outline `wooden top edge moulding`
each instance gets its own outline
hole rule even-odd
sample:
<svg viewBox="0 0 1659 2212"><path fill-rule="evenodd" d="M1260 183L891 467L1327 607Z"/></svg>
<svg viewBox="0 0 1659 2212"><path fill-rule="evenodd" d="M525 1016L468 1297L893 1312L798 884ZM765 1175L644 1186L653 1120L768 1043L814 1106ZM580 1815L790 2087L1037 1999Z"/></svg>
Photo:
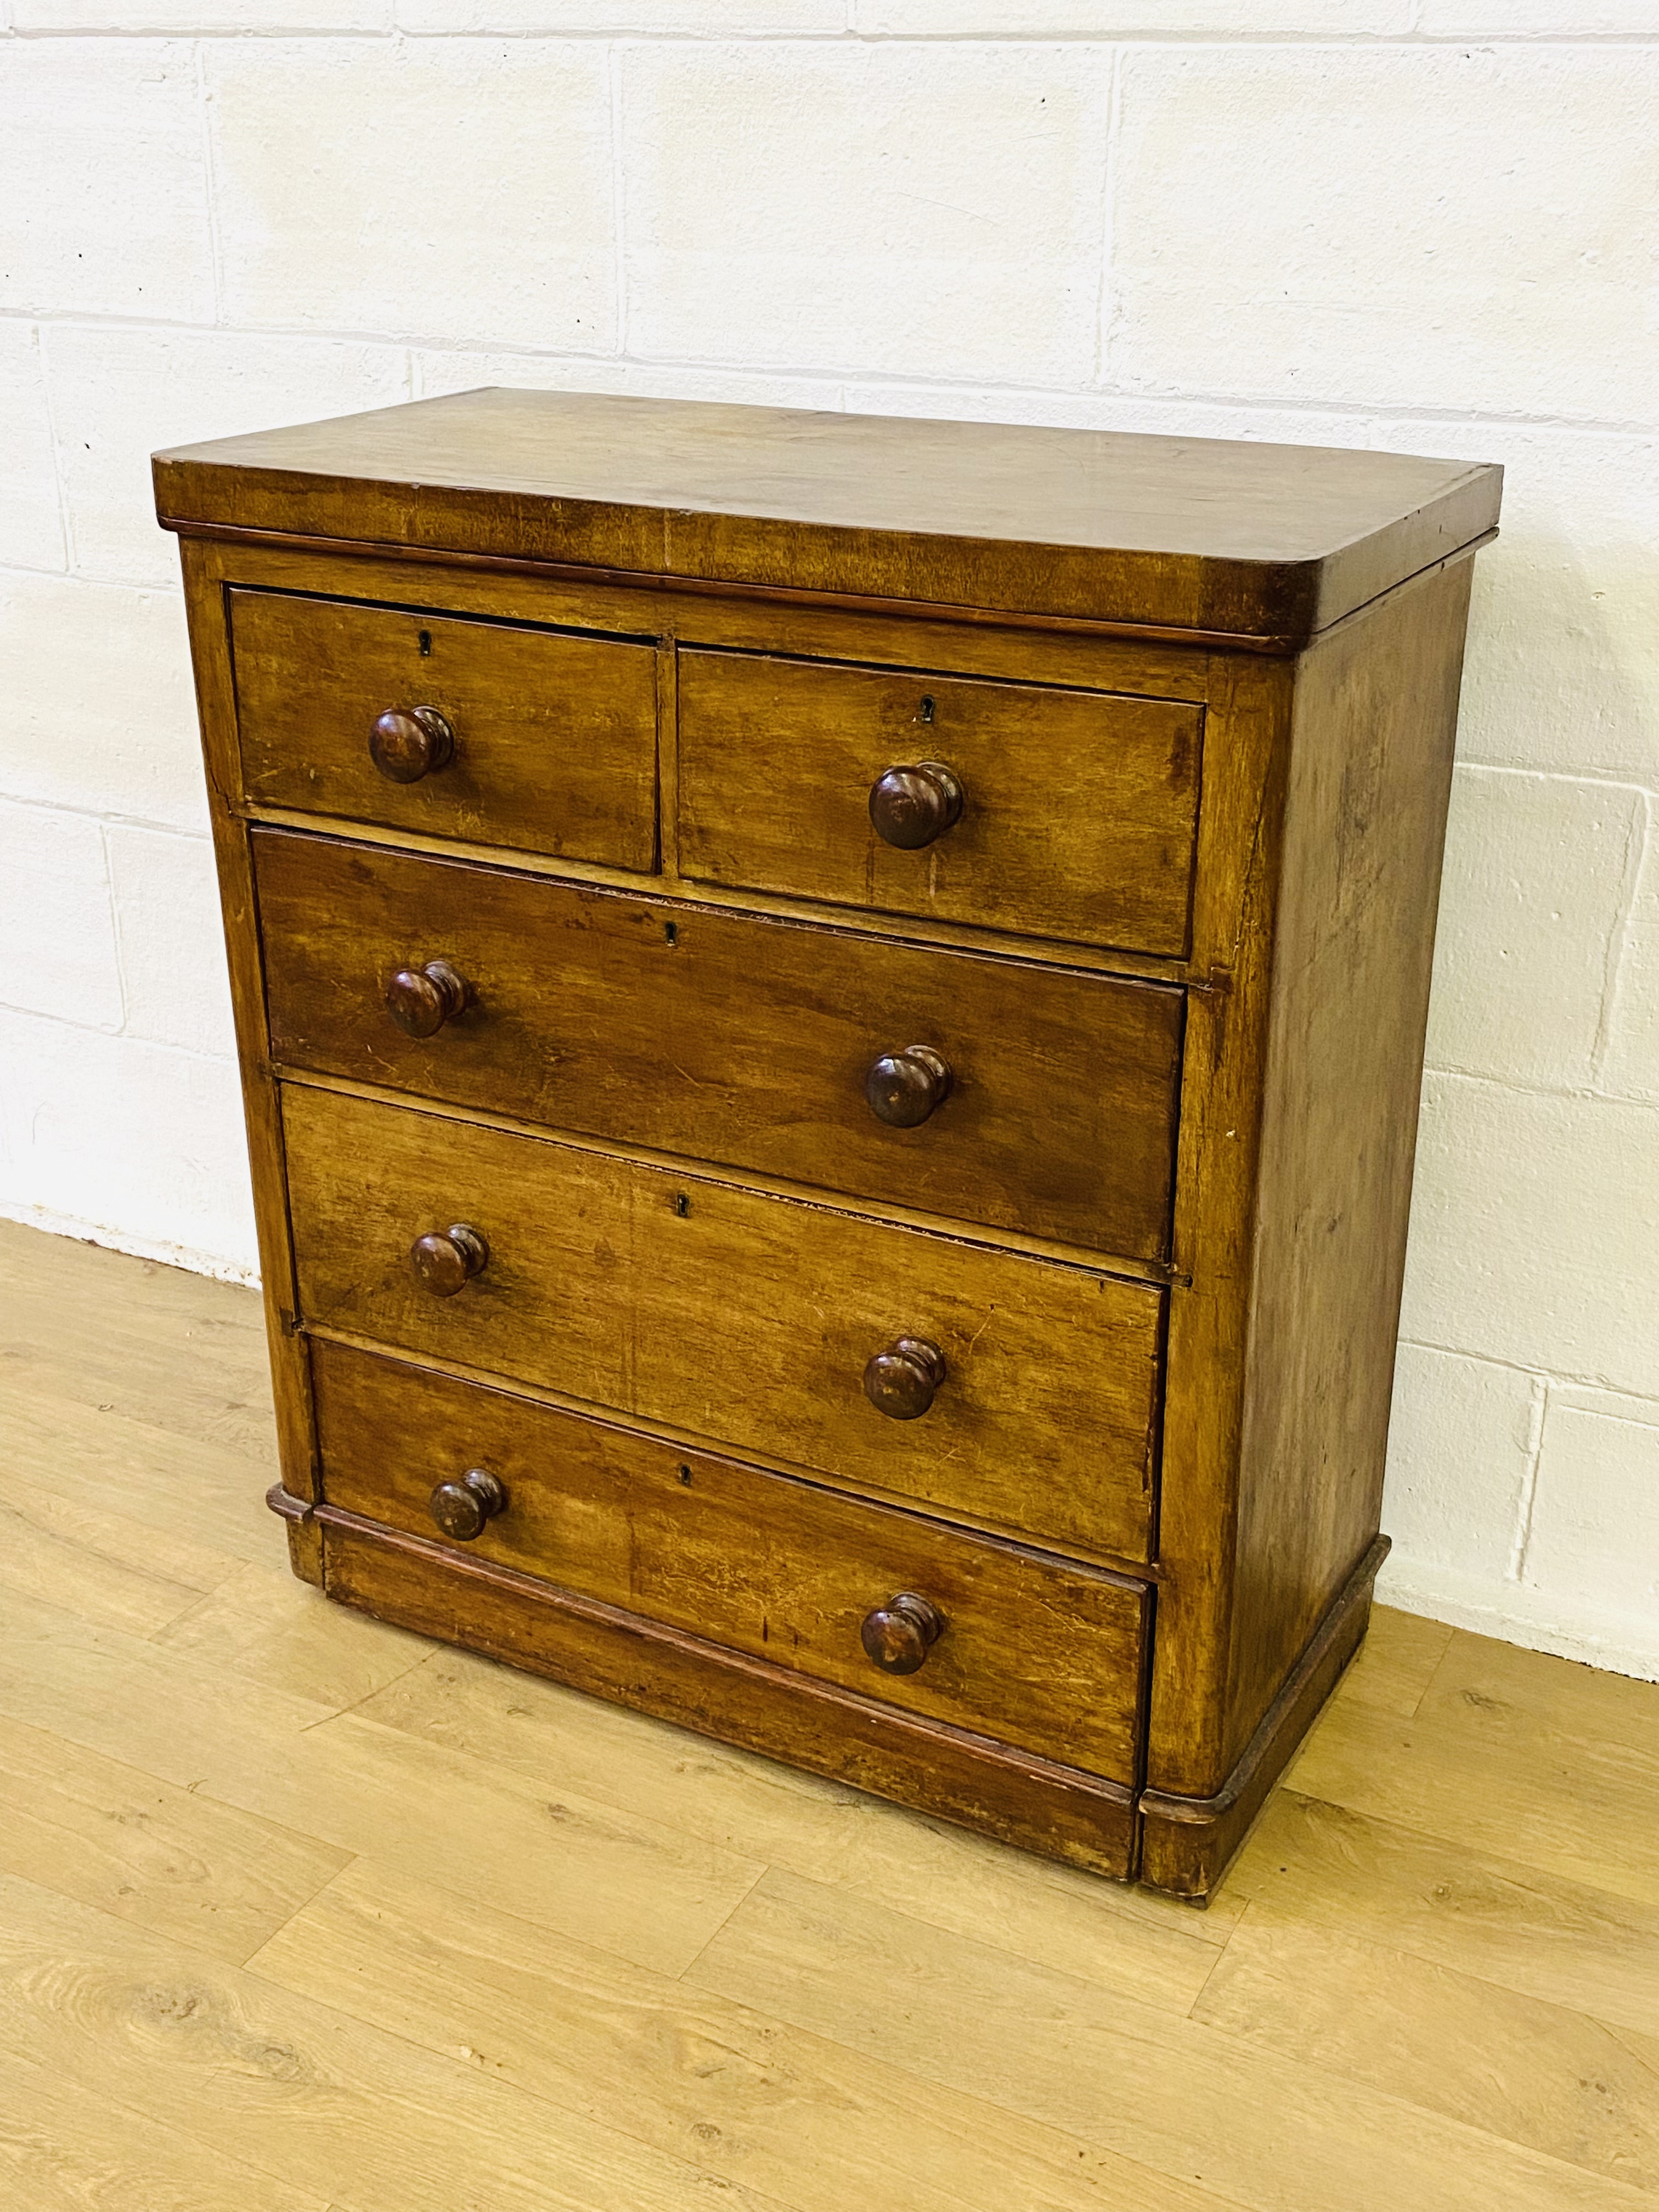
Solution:
<svg viewBox="0 0 1659 2212"><path fill-rule="evenodd" d="M1502 469L1396 453L495 388L167 451L154 460L158 512L167 526L187 532L250 532L434 554L620 572L643 579L799 591L1196 633L1292 652L1355 608L1489 536L1498 519Z"/></svg>

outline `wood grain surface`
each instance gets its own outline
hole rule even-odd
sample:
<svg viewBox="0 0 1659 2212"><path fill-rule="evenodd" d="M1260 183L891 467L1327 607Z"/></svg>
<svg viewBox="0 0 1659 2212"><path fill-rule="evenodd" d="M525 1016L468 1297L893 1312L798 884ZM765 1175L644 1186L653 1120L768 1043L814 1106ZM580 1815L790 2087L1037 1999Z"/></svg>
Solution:
<svg viewBox="0 0 1659 2212"><path fill-rule="evenodd" d="M229 595L243 793L250 800L649 872L656 859L656 717L654 654L649 646L362 604L241 590ZM453 757L414 782L389 781L370 758L370 731L383 712L435 707L453 731Z"/></svg>
<svg viewBox="0 0 1659 2212"><path fill-rule="evenodd" d="M20 2212L450 2212L472 2199L513 2212L839 2211L860 2193L948 2212L1638 2212L1651 2205L1659 2030L1659 1907L1602 1880L1650 1850L1659 1690L1385 1612L1206 1913L1095 1879L649 1717L347 1614L287 1573L279 1528L257 1501L278 1467L256 1294L0 1223L5 1411L43 1492L75 1510L110 1490L270 1589L261 1630L207 1598L187 1651L73 1609L93 1579L65 1577L62 1607L15 1591L0 1602L0 2197ZM327 1680L343 1620L380 1650L366 1703L356 1672ZM1319 1793L1358 1794L1354 1727L1366 1726L1364 1806Z"/></svg>
<svg viewBox="0 0 1659 2212"><path fill-rule="evenodd" d="M276 831L253 833L273 1053L280 1062L950 1217L993 1224L1131 1258L1157 1259L1167 1252L1182 1001L1178 992L1008 960L975 958ZM865 1083L877 1058L918 1043L938 1051L951 1071L948 1097L921 1127L892 1128L870 1110ZM429 1036L409 1036L386 1011L386 979L401 968L441 959L466 981L467 1005Z"/></svg>
<svg viewBox="0 0 1659 2212"><path fill-rule="evenodd" d="M283 1513L296 1571L362 1608L882 1786L939 1784L933 1809L1121 1873L1138 1844L1115 1778L1078 1818L1063 1760L951 1740L957 1721L906 1713L703 1634L513 1566L319 1501L306 1334L514 1389L553 1414L617 1417L676 1449L740 1455L769 1500L783 1476L1053 1551L1154 1584L1139 1868L1170 1893L1204 1897L1363 1636L1372 1574L1439 853L1471 554L1496 518L1498 471L1379 457L488 392L160 458L162 516L181 529L234 988L283 1449ZM120 1556L64 1567L112 1631L212 1634L236 1597L138 1544ZM862 1650L926 1686L944 1612L925 1591L890 1589L860 1617ZM501 1541L497 1479L455 1469L438 1509L448 1536ZM25 1595L56 1586L66 1528L31 1508L7 1575ZM735 1581L733 1603L760 1613L764 1643L780 1592ZM763 1680L787 1717L769 1735L753 1711ZM810 1730L840 1698L841 1757ZM1413 1675L1360 1711L1381 1729ZM911 1754L932 1729L939 1777Z"/></svg>
<svg viewBox="0 0 1659 2212"><path fill-rule="evenodd" d="M158 454L154 471L157 511L171 526L216 525L662 575L1260 635L1287 647L1484 534L1496 521L1501 470L1382 453L731 406L495 388Z"/></svg>
<svg viewBox="0 0 1659 2212"><path fill-rule="evenodd" d="M1137 1836L1132 1788L785 1667L478 1559L447 1558L441 1548L322 1505L314 1509L324 1528L326 1591L383 1621L410 1628L773 1758L1116 1881L1130 1878Z"/></svg>
<svg viewBox="0 0 1659 2212"><path fill-rule="evenodd" d="M1145 1587L703 1454L691 1455L569 1414L319 1341L313 1352L326 1500L428 1539L439 1537L428 1503L435 1485L477 1466L505 1486L507 1503L466 1552L791 1668L1129 1784L1135 1780L1140 1671L1151 1606ZM918 1673L901 1677L878 1672L860 1647L860 1622L896 1592L918 1590L944 1615L945 1628Z"/></svg>
<svg viewBox="0 0 1659 2212"><path fill-rule="evenodd" d="M524 1380L825 1474L1091 1553L1143 1558L1151 1527L1151 1448L1158 1394L1161 1293L1104 1274L896 1227L609 1156L291 1084L283 1087L289 1181L305 1323ZM924 1335L944 1350L949 1376L924 1419L886 1420L864 1398L862 1373L872 1353L901 1334ZM489 1264L456 1297L433 1299L410 1265L412 1240L456 1221L473 1224L489 1243Z"/></svg>
<svg viewBox="0 0 1659 2212"><path fill-rule="evenodd" d="M1176 957L1188 950L1202 714L1187 704L1100 696L1030 684L1006 684L681 649L678 671L679 863L688 876L720 884ZM921 850L896 850L878 835L870 817L870 792L887 769L919 760L943 762L963 791L961 820Z"/></svg>
<svg viewBox="0 0 1659 2212"><path fill-rule="evenodd" d="M1243 1420L1236 1581L1229 1641L1226 1759L1236 1758L1379 1524L1434 941L1472 564L1465 563L1380 605L1310 653L1297 675L1284 836L1296 862L1283 872L1274 929L1273 1009L1266 1040L1248 1389Z"/></svg>

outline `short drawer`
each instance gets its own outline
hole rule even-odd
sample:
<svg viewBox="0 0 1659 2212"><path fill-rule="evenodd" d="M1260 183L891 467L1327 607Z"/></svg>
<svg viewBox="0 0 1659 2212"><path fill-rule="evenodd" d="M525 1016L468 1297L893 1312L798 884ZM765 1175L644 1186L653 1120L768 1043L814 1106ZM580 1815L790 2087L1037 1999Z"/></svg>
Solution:
<svg viewBox="0 0 1659 2212"><path fill-rule="evenodd" d="M241 590L231 593L231 623L244 788L250 801L643 872L656 867L656 653L651 645L344 601Z"/></svg>
<svg viewBox="0 0 1659 2212"><path fill-rule="evenodd" d="M674 1449L629 1431L324 1341L311 1348L325 1501L773 1663L1126 1783L1135 1779L1136 1728L1148 1608L1145 1584L714 1456Z"/></svg>
<svg viewBox="0 0 1659 2212"><path fill-rule="evenodd" d="M307 1324L514 1379L836 1480L1095 1554L1140 1561L1149 1542L1164 1302L1162 1291L1086 1267L993 1250L963 1238L862 1220L825 1206L755 1193L591 1150L290 1084L283 1105L301 1318ZM866 1377L904 1417L884 1414L866 1395Z"/></svg>
<svg viewBox="0 0 1659 2212"><path fill-rule="evenodd" d="M1201 711L1196 705L1036 685L908 673L707 650L682 650L678 658L678 828L681 870L691 879L1088 945L1179 957L1188 950L1200 772ZM872 805L894 832L927 842L896 847L877 831Z"/></svg>
<svg viewBox="0 0 1659 2212"><path fill-rule="evenodd" d="M253 836L273 1054L281 1064L353 1078L565 1128L1140 1259L1167 1251L1182 1000L1176 988L890 942L266 829ZM410 1036L388 1009L387 985L399 975L398 1011L431 1035ZM870 1104L872 1079L884 1113L927 1113L915 1126L891 1126Z"/></svg>

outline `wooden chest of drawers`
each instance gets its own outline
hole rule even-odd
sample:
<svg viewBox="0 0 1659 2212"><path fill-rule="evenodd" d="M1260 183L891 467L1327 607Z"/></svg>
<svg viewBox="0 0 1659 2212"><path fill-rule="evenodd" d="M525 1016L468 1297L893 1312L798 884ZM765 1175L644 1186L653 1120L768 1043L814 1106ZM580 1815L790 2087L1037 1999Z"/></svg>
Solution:
<svg viewBox="0 0 1659 2212"><path fill-rule="evenodd" d="M242 1059L293 1565L339 1600L1100 1871L1202 1899L1364 1631L1370 1599L1443 826L1473 551L1496 523L1498 471L1404 458L489 391L158 456L157 511L179 533Z"/></svg>

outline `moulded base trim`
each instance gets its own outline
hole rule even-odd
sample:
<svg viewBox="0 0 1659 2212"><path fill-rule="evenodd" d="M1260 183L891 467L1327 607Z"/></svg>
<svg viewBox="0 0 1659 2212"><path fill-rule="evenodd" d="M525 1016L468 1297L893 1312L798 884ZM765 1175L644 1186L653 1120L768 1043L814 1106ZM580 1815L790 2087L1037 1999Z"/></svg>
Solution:
<svg viewBox="0 0 1659 2212"><path fill-rule="evenodd" d="M1389 1539L1378 1534L1328 1612L1218 1793L1201 1800L1146 1789L1139 1801L1143 1820L1141 1879L1147 1885L1201 1904L1208 1899L1267 1795L1366 1633L1376 1576L1389 1550Z"/></svg>
<svg viewBox="0 0 1659 2212"><path fill-rule="evenodd" d="M1133 1878L1136 1836L1134 1792L1127 1787L812 1678L324 1503L314 1506L276 1486L267 1499L295 1535L321 1539L322 1585L329 1596L385 1620L550 1676L581 1691L655 1715L698 1733L769 1755L1114 1880Z"/></svg>

